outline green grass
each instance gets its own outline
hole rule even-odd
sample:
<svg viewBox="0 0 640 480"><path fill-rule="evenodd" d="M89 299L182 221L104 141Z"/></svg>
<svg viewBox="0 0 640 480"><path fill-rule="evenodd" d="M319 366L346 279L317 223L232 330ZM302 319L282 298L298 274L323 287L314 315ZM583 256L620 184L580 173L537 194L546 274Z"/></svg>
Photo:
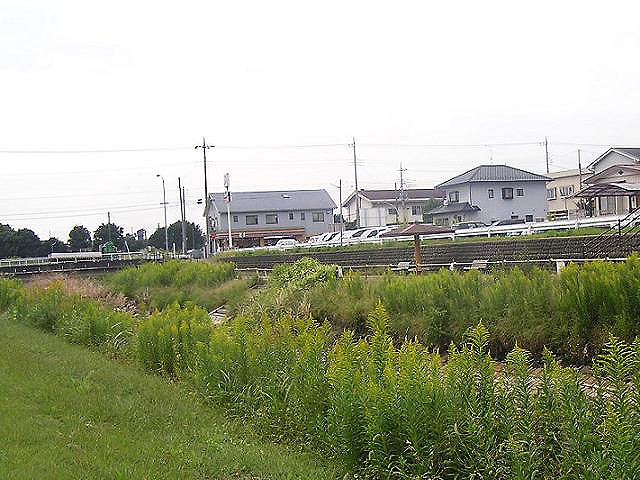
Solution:
<svg viewBox="0 0 640 480"><path fill-rule="evenodd" d="M343 477L337 467L328 460L259 438L250 426L225 418L223 413L157 376L146 374L133 367L124 365L83 347L68 344L64 340L0 316L0 479L56 479L60 478L157 479L210 479L329 479Z"/></svg>

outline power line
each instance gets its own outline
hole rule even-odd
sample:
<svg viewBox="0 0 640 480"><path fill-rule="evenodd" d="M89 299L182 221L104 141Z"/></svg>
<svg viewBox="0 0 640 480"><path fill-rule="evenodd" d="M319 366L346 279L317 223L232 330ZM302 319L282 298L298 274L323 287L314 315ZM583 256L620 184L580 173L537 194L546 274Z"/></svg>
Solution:
<svg viewBox="0 0 640 480"><path fill-rule="evenodd" d="M84 213L79 213L67 215L59 215L39 216L29 217L13 218L10 216L6 217L2 217L2 221L19 221L53 219L73 218L77 217L100 216L104 215L105 209L97 211ZM158 210L164 207L160 206L157 206L155 207L137 208L117 210L110 209L111 212L116 213L127 213L149 211Z"/></svg>
<svg viewBox="0 0 640 480"><path fill-rule="evenodd" d="M84 150L80 149L62 150L0 150L0 154L32 154L36 155L45 154L51 154L55 155L62 154L95 154L118 153L134 153L147 152L170 151L189 150L191 147L152 147L148 148L125 148L103 149L92 149Z"/></svg>

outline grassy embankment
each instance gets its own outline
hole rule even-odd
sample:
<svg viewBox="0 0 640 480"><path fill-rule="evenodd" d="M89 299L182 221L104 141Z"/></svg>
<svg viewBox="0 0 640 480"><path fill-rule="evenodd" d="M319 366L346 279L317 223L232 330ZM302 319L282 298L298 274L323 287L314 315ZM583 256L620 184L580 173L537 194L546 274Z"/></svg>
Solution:
<svg viewBox="0 0 640 480"><path fill-rule="evenodd" d="M447 362L417 341L406 341L397 347L387 333L391 319L381 303L367 316L366 336L358 339L348 330L335 340L328 324L319 325L309 316L292 317L281 313L259 318L237 317L226 324L213 328L205 311L197 307L181 308L176 305L137 320L109 312L107 307L65 292L61 285L26 290L14 282L0 281L0 309L8 309L11 317L54 332L74 342L89 343L97 348L145 366L149 370L180 382L209 399L213 405L230 405L237 414L248 416L272 432L323 451L366 478L441 478L544 479L632 479L640 476L640 401L640 342L631 345L611 336L593 369L600 387L595 398L581 390L576 371L561 367L548 350L542 355L544 367L539 376L533 373L530 354L517 346L508 354L506 375L496 375L488 350L489 333L481 324L468 331L462 346L449 348ZM332 269L307 261L297 265L279 267L272 276L273 288L302 291L331 280ZM177 461L194 458L194 451L176 449ZM141 412L124 410L125 417ZM316 478L293 473L294 478ZM65 446L77 444L64 438ZM102 420L109 425L109 413Z"/></svg>
<svg viewBox="0 0 640 480"><path fill-rule="evenodd" d="M100 479L177 479L250 479L337 478L340 474L329 461L258 437L251 427L225 417L224 412L214 408L167 381L78 346L68 344L61 339L0 316L0 479L65 479L69 478Z"/></svg>

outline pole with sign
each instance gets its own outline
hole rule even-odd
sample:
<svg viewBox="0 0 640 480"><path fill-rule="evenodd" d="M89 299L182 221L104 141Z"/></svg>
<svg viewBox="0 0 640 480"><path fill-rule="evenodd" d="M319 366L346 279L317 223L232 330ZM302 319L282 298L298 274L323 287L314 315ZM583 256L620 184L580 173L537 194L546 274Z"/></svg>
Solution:
<svg viewBox="0 0 640 480"><path fill-rule="evenodd" d="M229 180L229 173L225 173L224 177L224 181L225 191L224 197L227 209L228 233L229 249L233 248L231 221L230 209L231 195L229 188L230 183Z"/></svg>

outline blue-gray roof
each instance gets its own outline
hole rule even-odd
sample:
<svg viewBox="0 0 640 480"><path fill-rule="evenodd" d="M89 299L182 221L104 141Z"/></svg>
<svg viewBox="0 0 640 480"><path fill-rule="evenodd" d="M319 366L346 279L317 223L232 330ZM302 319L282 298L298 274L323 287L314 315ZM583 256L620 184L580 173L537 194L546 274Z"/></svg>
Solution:
<svg viewBox="0 0 640 480"><path fill-rule="evenodd" d="M432 215L443 214L448 213L471 212L478 211L481 209L477 206L471 205L467 202L453 202L455 203L450 203L435 208L425 213Z"/></svg>
<svg viewBox="0 0 640 480"><path fill-rule="evenodd" d="M320 190L297 190L275 191L249 192L231 192L231 196L230 211L235 213L244 212L270 212L285 211L308 210L333 210L336 205L324 188ZM209 195L211 200L215 203L218 210L222 213L226 213L226 205L224 201L223 193L213 193Z"/></svg>
<svg viewBox="0 0 640 480"><path fill-rule="evenodd" d="M446 181L436 186L438 188L470 182L496 182L519 181L549 181L550 178L516 168L505 165L481 165Z"/></svg>

